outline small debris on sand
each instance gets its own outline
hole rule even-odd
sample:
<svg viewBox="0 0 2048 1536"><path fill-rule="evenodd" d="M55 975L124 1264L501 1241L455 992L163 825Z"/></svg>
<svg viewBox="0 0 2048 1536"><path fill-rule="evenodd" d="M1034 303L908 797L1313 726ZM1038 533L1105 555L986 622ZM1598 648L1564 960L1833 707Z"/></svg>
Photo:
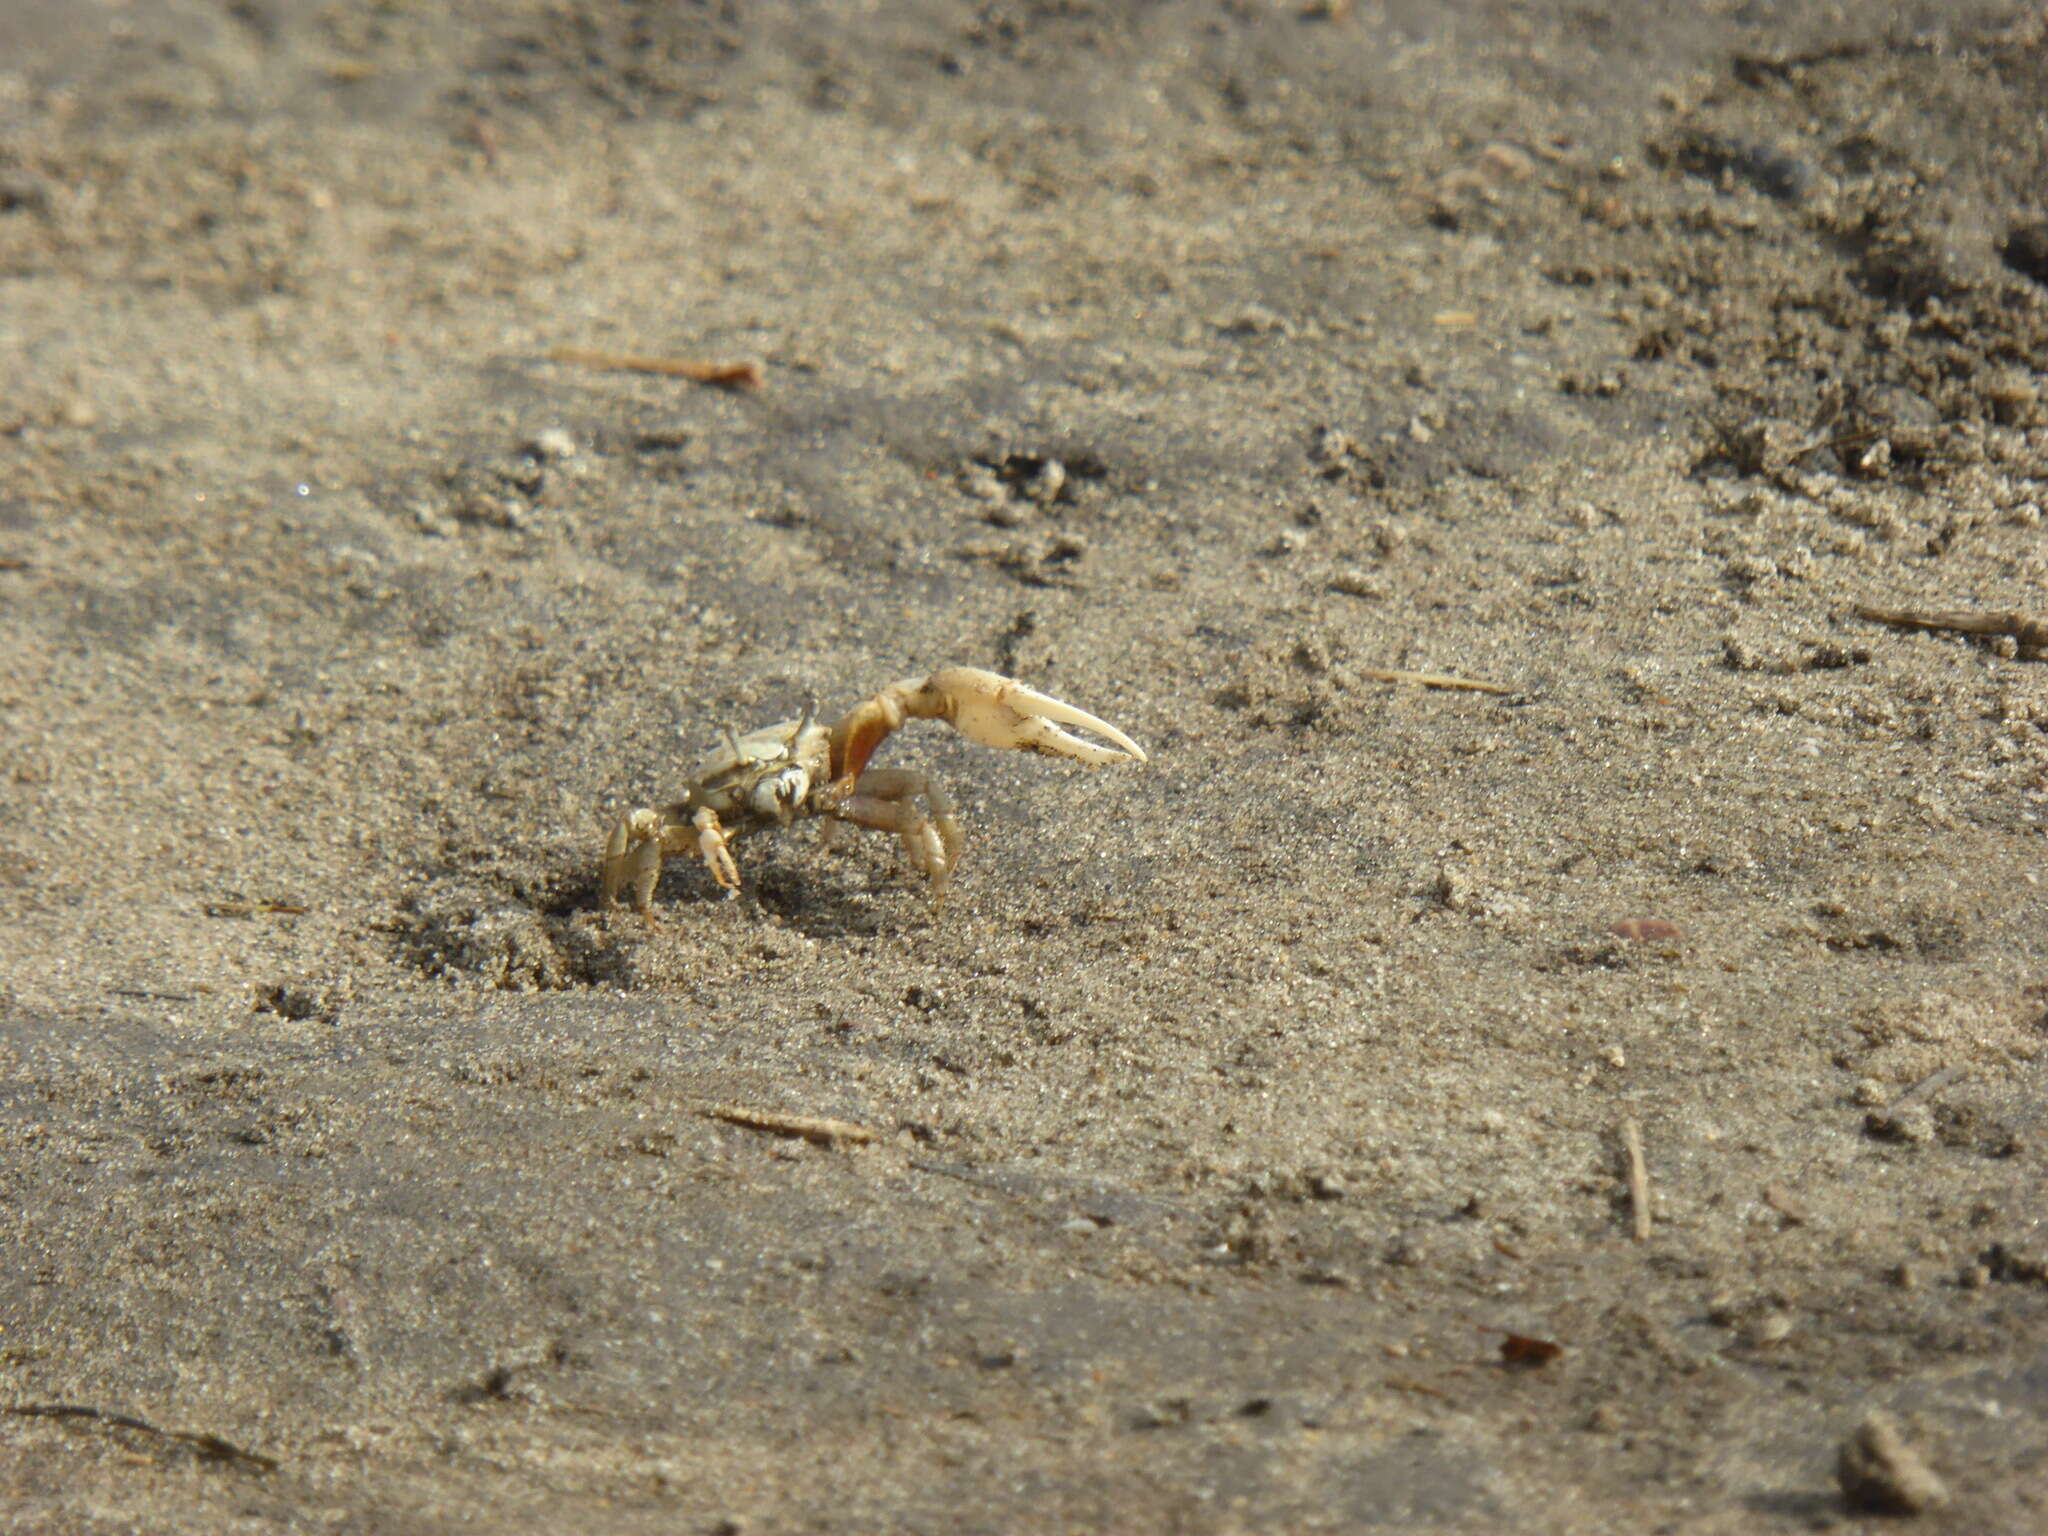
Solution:
<svg viewBox="0 0 2048 1536"><path fill-rule="evenodd" d="M1895 1514L1917 1514L1946 1505L1950 1496L1946 1485L1906 1441L1893 1418L1880 1411L1870 1412L1842 1445L1838 1454L1837 1479L1847 1504L1856 1509Z"/></svg>

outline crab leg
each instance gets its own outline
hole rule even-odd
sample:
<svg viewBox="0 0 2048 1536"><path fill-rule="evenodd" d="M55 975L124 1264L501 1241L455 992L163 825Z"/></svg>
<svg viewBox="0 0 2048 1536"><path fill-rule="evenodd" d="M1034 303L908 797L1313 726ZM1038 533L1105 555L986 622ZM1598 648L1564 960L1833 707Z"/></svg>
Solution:
<svg viewBox="0 0 2048 1536"><path fill-rule="evenodd" d="M616 907L620 892L631 887L634 908L651 919L651 898L659 876L662 860L662 819L656 811L644 808L625 813L615 822L608 837L602 865L602 895L605 908Z"/></svg>
<svg viewBox="0 0 2048 1536"><path fill-rule="evenodd" d="M950 875L959 859L963 842L949 796L925 774L909 770L881 769L865 774L856 790L844 796L828 814L863 827L897 833L912 864L931 880L934 908L942 906ZM918 798L925 800L928 816L914 805Z"/></svg>
<svg viewBox="0 0 2048 1536"><path fill-rule="evenodd" d="M1143 749L1121 731L1095 716L1016 681L983 669L946 668L922 680L906 680L885 688L855 708L834 726L831 741L831 769L836 797L849 796L874 750L908 718L943 719L974 741L987 745L1061 756L1092 764L1147 760ZM1061 726L1073 725L1103 738L1109 746L1072 734Z"/></svg>
<svg viewBox="0 0 2048 1536"><path fill-rule="evenodd" d="M701 857L720 886L732 895L740 889L739 873L728 847L728 838L716 814L708 808L699 808L687 823L675 818L682 807L674 807L666 813L644 808L621 815L609 834L602 866L602 896L605 907L615 907L622 891L630 890L634 908L652 925L652 899L665 855L692 851Z"/></svg>

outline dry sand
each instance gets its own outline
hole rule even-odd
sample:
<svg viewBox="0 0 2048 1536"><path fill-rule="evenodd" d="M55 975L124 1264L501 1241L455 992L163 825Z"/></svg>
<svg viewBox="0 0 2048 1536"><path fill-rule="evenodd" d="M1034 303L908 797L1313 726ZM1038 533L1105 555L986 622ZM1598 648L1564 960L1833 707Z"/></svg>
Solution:
<svg viewBox="0 0 2048 1536"><path fill-rule="evenodd" d="M2009 640L1899 630L1856 606L2040 612L2048 483L2048 67L2038 6L1968 4L908 0L877 4L12 2L0 12L0 1498L11 1531L1800 1531L1845 1521L1835 1450L1870 1411L1889 1413L1953 1496L1924 1528L2009 1533L2048 1528L2047 668ZM678 860L654 931L595 911L597 847L619 809L665 796L726 724L743 729L948 663L995 667L1107 716L1152 750L1148 767L1099 770L986 750L926 725L886 749L952 786L970 846L939 916L881 837L745 841L741 900ZM753 393L552 358L558 347L761 365ZM844 1120L874 1139L790 1140L712 1110ZM1383 680L1394 669L1493 682L1498 695Z"/></svg>

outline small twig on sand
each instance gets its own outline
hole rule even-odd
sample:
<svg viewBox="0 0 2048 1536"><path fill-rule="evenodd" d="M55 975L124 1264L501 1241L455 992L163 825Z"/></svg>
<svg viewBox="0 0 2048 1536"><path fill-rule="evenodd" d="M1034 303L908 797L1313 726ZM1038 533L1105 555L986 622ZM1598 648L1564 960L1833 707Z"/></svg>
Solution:
<svg viewBox="0 0 2048 1536"><path fill-rule="evenodd" d="M253 901L235 900L206 903L203 909L207 916L222 918L245 918L266 914L289 915L303 915L310 911L308 907L295 903L266 899Z"/></svg>
<svg viewBox="0 0 2048 1536"><path fill-rule="evenodd" d="M631 353L618 353L568 346L559 346L549 350L548 359L593 369L637 372L684 378L701 383L738 391L755 389L763 384L763 373L759 364L753 361L729 362L667 358Z"/></svg>
<svg viewBox="0 0 2048 1536"><path fill-rule="evenodd" d="M78 1421L116 1429L132 1430L186 1447L203 1459L247 1466L266 1472L274 1470L280 1465L275 1458L247 1450L213 1434L164 1429L137 1417L86 1405L32 1403L7 1406L0 1411L12 1416Z"/></svg>
<svg viewBox="0 0 2048 1536"><path fill-rule="evenodd" d="M1512 688L1488 682L1463 678L1445 674L1398 669L1358 668L1358 675L1371 680L1411 684L1426 687L1481 692L1494 695L1508 695L1514 692Z"/></svg>
<svg viewBox="0 0 2048 1536"><path fill-rule="evenodd" d="M1852 431L1833 436L1824 431L1813 434L1790 451L1788 458L1795 461L1818 449L1835 449L1871 440L1884 434L1880 430L1872 428Z"/></svg>
<svg viewBox="0 0 2048 1536"><path fill-rule="evenodd" d="M1633 1220L1633 1239L1638 1242L1647 1241L1651 1235L1653 1221L1648 1173L1643 1151L1639 1124L1632 1116L1622 1121L1622 1138L1628 1161L1628 1181Z"/></svg>
<svg viewBox="0 0 2048 1536"><path fill-rule="evenodd" d="M1943 1068L1920 1080L1893 1099L1889 1107L1894 1109L1907 1102L1927 1096L1946 1086L1964 1074L1967 1068L1965 1063L1955 1063Z"/></svg>
<svg viewBox="0 0 2048 1536"><path fill-rule="evenodd" d="M2021 659L2048 659L2048 620L2016 612L1974 613L1970 612L1896 609L1860 604L1855 609L1857 616L1867 620L1915 630L1945 631L1982 637L2010 637L2015 641Z"/></svg>
<svg viewBox="0 0 2048 1536"><path fill-rule="evenodd" d="M1450 1393L1427 1383L1403 1376L1391 1376L1384 1379L1384 1385L1391 1389L1416 1395L1425 1396L1448 1402L1455 1401Z"/></svg>
<svg viewBox="0 0 2048 1536"><path fill-rule="evenodd" d="M1765 1187L1762 1202L1792 1225L1804 1225L1812 1219L1807 1206L1781 1184L1774 1183Z"/></svg>
<svg viewBox="0 0 2048 1536"><path fill-rule="evenodd" d="M852 1122L781 1114L734 1105L720 1105L706 1111L711 1117L742 1127L806 1140L823 1145L833 1145L838 1143L865 1144L877 1140L877 1133L869 1128Z"/></svg>

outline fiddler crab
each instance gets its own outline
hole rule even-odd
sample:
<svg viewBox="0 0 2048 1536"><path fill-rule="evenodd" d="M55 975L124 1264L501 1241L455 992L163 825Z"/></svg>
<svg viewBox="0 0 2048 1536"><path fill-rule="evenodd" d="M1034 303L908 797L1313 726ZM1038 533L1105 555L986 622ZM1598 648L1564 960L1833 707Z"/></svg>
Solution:
<svg viewBox="0 0 2048 1536"><path fill-rule="evenodd" d="M1139 745L1107 722L1017 681L985 670L957 666L884 688L829 725L814 722L813 712L738 736L728 728L723 746L696 765L681 798L661 807L629 810L611 828L602 863L602 896L608 910L629 890L636 910L652 925L652 899L665 855L694 853L728 895L738 894L741 879L729 845L742 836L807 817L825 817L827 835L839 821L898 835L912 865L929 879L935 908L941 905L963 844L950 797L924 772L866 766L878 746L908 719L942 719L974 741L1097 764L1148 760ZM1101 742L1071 734L1063 725L1092 732Z"/></svg>

